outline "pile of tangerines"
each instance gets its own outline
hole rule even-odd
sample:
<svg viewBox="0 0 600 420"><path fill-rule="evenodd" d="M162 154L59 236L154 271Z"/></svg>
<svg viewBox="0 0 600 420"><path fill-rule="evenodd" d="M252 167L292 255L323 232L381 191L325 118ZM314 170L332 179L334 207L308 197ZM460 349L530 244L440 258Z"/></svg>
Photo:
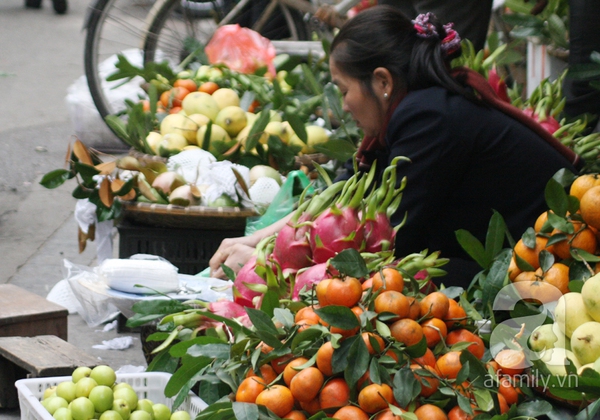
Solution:
<svg viewBox="0 0 600 420"><path fill-rule="evenodd" d="M584 260L590 255L598 255L600 251L600 178L598 174L584 174L577 177L569 187L569 198L573 211L560 215L550 210L541 213L535 224L514 246L513 255L509 269L509 278L513 283L527 282L530 289L526 293L537 298L544 304L556 296L554 286L563 294L569 292L570 270L575 260ZM590 272L590 276L598 272L599 266L592 262L586 266ZM542 253L551 257L552 264L543 264Z"/></svg>
<svg viewBox="0 0 600 420"><path fill-rule="evenodd" d="M243 377L235 394L235 401L263 406L282 419L305 419L322 411L332 418L359 420L373 418L377 420L411 418L432 420L473 418L477 413L501 414L507 412L510 406L518 402L522 394L510 381L510 376L521 373L522 369L503 369L494 361L483 363L489 353L462 305L439 290L426 294L406 288L402 274L394 268L384 268L363 282L348 276L323 280L313 288L314 303L295 311L293 333L281 338L296 343L289 354L267 357L274 349L262 341L259 345L260 353L268 362L249 370ZM326 322L327 315L335 312L353 314L358 321L354 327L344 329ZM473 361L479 363L495 386L479 389L469 373L474 371ZM481 391L490 398L487 407L481 407ZM470 354L469 367L463 369L464 353ZM344 370L339 369L340 360L346 361ZM305 344L298 344L300 335L306 339ZM344 341L353 341L349 350Z"/></svg>

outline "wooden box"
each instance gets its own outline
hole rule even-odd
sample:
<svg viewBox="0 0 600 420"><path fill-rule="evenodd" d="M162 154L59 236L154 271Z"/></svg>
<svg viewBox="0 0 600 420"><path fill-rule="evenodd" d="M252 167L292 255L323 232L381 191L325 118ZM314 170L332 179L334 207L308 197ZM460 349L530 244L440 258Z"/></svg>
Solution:
<svg viewBox="0 0 600 420"><path fill-rule="evenodd" d="M51 302L42 297L16 286L3 283L0 287L0 337L9 337L13 336L30 337L41 335L54 335L66 341L68 337L67 331L68 327L68 309Z"/></svg>

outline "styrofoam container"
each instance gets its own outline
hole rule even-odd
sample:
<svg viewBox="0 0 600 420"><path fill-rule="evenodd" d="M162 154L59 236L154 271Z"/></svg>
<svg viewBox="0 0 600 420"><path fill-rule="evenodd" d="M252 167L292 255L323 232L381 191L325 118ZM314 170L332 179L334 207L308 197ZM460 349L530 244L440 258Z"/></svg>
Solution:
<svg viewBox="0 0 600 420"><path fill-rule="evenodd" d="M22 379L15 382L18 393L21 416L21 420L54 420L53 416L42 406L41 401L44 391L48 388L56 385L61 382L70 381L72 377L66 376L64 377L57 377ZM131 385L136 392L139 399L145 398L149 399L155 403L162 403L171 408L174 399L165 397L164 391L172 374L161 372L144 372L141 373L117 374L117 382L125 382ZM191 392L185 400L177 409L187 411L193 420L207 405L204 401Z"/></svg>

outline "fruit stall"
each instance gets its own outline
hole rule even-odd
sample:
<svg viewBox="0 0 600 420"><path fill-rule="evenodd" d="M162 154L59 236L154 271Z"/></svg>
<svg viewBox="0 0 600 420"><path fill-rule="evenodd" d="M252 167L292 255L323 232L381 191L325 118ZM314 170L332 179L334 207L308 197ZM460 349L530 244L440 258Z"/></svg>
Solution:
<svg viewBox="0 0 600 420"><path fill-rule="evenodd" d="M507 45L491 42L492 51L476 51L464 40L464 54L455 64L469 67L486 77L500 98L519 108L585 160L581 173L559 172L546 182L546 210L520 238L511 238L501 214L492 215L485 244L466 231L456 232L459 243L481 269L468 288L444 287L444 253L433 249L399 257L393 252L397 230L388 219L399 205L406 180L396 179L395 161L383 171L381 182L374 183L374 172L356 173L346 181L333 182L338 169L355 151L361 133L341 107L341 94L329 80L326 57L310 56L304 60L280 54L250 69L238 69L234 62L194 62L177 69L165 61L137 67L120 55L111 80L138 80L146 93L136 100L127 100L125 112L107 117L107 123L131 149L126 157L103 156L77 140L68 150L67 168L47 173L41 183L50 189L76 178L75 198L92 202L97 223L111 220L119 227L121 259L140 252L164 256L186 274L199 274L223 238L243 235L292 213L291 223L258 244L255 256L237 272L224 268L232 283L232 299L204 300L158 299L135 302L127 326L147 330L144 340L150 344L147 372L136 376L117 375L106 366L76 369L72 376L19 383L20 400L31 406L32 418L123 420L250 419L499 419L598 419L600 388L600 269L597 265L600 235L600 134L589 132L590 115L568 120L560 116L566 101L561 86L566 73L545 79L526 96L519 84L507 87L501 68L512 57ZM80 248L94 238L93 230L79 233Z"/></svg>

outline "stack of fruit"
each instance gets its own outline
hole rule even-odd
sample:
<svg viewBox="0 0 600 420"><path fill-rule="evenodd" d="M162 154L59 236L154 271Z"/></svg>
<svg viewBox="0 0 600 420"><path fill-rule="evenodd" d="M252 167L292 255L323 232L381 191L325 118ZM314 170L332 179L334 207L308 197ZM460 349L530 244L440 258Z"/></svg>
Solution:
<svg viewBox="0 0 600 420"><path fill-rule="evenodd" d="M172 412L168 406L162 403L155 403L148 399L140 399L132 386L124 382L117 382L117 376L111 367L104 365L100 365L91 369L87 367L79 367L74 370L70 381L64 381L45 390L40 404L57 420L89 420L93 419L116 420L190 420L191 416L185 411L178 411Z"/></svg>

